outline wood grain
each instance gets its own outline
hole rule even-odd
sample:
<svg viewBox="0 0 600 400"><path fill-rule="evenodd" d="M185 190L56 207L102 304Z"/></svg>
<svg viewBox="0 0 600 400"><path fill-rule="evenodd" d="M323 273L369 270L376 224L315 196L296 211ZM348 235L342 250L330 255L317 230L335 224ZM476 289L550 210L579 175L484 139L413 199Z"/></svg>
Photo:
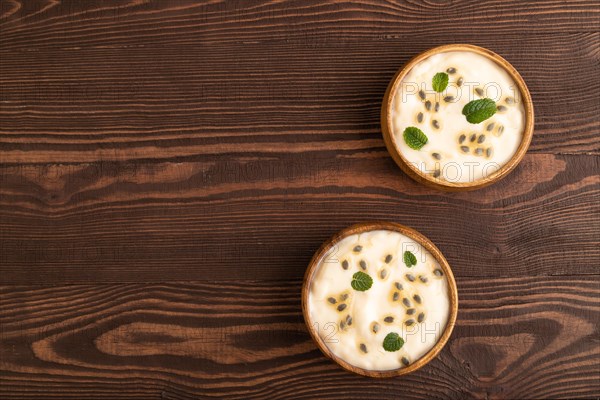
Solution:
<svg viewBox="0 0 600 400"><path fill-rule="evenodd" d="M215 156L211 162L144 164L103 163L99 164L8 167L1 170L0 222L1 254L0 272L5 283L155 282L185 279L301 279L312 255L325 239L352 223L373 220L390 220L415 228L432 240L444 253L457 276L512 276L516 274L597 274L600 263L600 206L597 201L600 191L599 156L528 155L517 170L496 185L471 193L445 194L425 188L402 174L386 152L364 153L337 151L324 151L319 157L291 154L259 159L223 159Z"/></svg>
<svg viewBox="0 0 600 400"><path fill-rule="evenodd" d="M0 315L3 325L0 335L1 394L3 399L30 398L162 398L177 399L225 397L231 399L394 398L399 394L408 399L433 398L463 399L468 394L477 398L590 398L600 395L600 385L597 379L599 351L600 277L596 275L585 278L556 277L468 278L459 280L460 310L454 333L439 357L419 371L403 377L379 381L357 376L344 371L321 354L310 339L300 313L300 282L232 282L102 285L36 286L14 286L1 288Z"/></svg>
<svg viewBox="0 0 600 400"><path fill-rule="evenodd" d="M599 313L600 267L600 101L600 6L592 0L362 1L289 1L89 0L0 0L0 285L0 398L183 399L447 398L458 399L600 398ZM300 281L312 254L326 238L350 224L374 219L395 221L417 229L439 246L457 276L460 304L457 327L440 357L422 370L398 379L378 381L347 374L323 357L310 340L300 312ZM400 171L384 148L379 122L380 105L389 79L409 58L428 48L449 43L469 43L489 48L506 58L523 75L534 100L536 121L532 147L518 168L499 184L471 193L444 194L418 185Z"/></svg>
<svg viewBox="0 0 600 400"><path fill-rule="evenodd" d="M113 46L19 49L3 46L0 52L0 83L3 89L0 95L0 163L39 163L148 160L177 161L181 159L219 155L227 157L243 154L271 156L284 152L307 153L329 149L355 149L359 151L378 151L384 148L381 132L379 114L385 90L394 73L411 57L428 48L449 42L446 34L424 38L420 35L382 40L271 41L254 43L196 44L161 46L148 42L134 46ZM481 45L501 54L521 72L532 94L537 117L531 152L578 153L600 154L600 105L596 95L600 90L600 80L587 78L599 75L600 35L596 32L534 35L510 34L500 36L496 33L476 36L458 35L453 40Z"/></svg>
<svg viewBox="0 0 600 400"><path fill-rule="evenodd" d="M419 33L424 34L439 34L468 33L475 36L483 31L512 32L516 30L535 32L597 31L600 9L594 0L575 0L567 6L561 0L547 0L525 3L517 1L485 0L448 3L435 1L425 3L415 0L401 2L363 1L281 1L235 2L221 1L203 2L167 0L156 2L122 0L110 3L69 1L57 2L45 0L27 1L13 0L2 6L2 25L4 36L1 44L10 48L47 46L58 43L64 46L106 45L107 38L113 44L124 44L149 42L166 44L202 41L232 41L242 37L249 41L271 38L290 38L310 36L372 37Z"/></svg>

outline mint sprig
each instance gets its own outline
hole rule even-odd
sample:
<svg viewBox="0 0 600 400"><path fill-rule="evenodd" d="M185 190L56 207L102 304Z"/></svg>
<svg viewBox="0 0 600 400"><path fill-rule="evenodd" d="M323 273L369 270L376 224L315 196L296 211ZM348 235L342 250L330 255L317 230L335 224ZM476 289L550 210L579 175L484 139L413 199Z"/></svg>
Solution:
<svg viewBox="0 0 600 400"><path fill-rule="evenodd" d="M352 278L351 284L352 288L358 291L365 291L371 288L373 283L373 279L367 274L363 272L359 271L354 274Z"/></svg>
<svg viewBox="0 0 600 400"><path fill-rule="evenodd" d="M403 133L403 137L406 144L411 148L415 150L419 150L428 142L428 138L419 128L410 126L406 128Z"/></svg>
<svg viewBox="0 0 600 400"><path fill-rule="evenodd" d="M449 77L447 73L443 72L440 72L435 74L432 80L432 85L434 90L439 93L444 91L448 85L449 79Z"/></svg>
<svg viewBox="0 0 600 400"><path fill-rule="evenodd" d="M398 333L392 332L388 334L387 334L385 338L384 337L383 346L384 350L390 352L394 352L400 350L401 348L404 344L404 340L400 337Z"/></svg>
<svg viewBox="0 0 600 400"><path fill-rule="evenodd" d="M417 263L417 259L415 255L411 252L409 251L405 251L403 255L403 260L408 269L416 265Z"/></svg>
<svg viewBox="0 0 600 400"><path fill-rule="evenodd" d="M462 114L466 116L467 121L472 124L478 124L491 117L496 113L496 105L494 101L488 98L473 100L468 103L463 107Z"/></svg>

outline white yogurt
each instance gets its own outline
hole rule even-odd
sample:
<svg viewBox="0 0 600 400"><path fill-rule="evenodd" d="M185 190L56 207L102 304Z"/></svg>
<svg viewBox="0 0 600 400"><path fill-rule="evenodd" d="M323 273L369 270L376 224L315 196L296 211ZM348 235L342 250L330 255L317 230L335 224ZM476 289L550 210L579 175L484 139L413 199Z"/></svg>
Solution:
<svg viewBox="0 0 600 400"><path fill-rule="evenodd" d="M319 262L309 289L308 307L311 323L332 353L352 365L368 370L389 370L402 368L415 362L429 351L437 342L443 333L450 313L449 290L446 278L435 258L417 242L397 232L384 230L377 230L347 237L339 242ZM366 273L373 279L372 287L365 291L354 290L351 285L354 274L359 271ZM386 351L383 346L384 338L393 331L405 340L403 346L397 351ZM416 256L417 264L408 269L403 260L404 251L410 251ZM366 262L366 269L361 268L361 261ZM356 252L356 246L363 248ZM374 329L375 323L380 328Z"/></svg>
<svg viewBox="0 0 600 400"><path fill-rule="evenodd" d="M490 175L509 161L517 150L524 134L526 118L521 95L516 83L503 67L482 55L467 51L454 51L435 54L416 64L403 79L394 95L391 109L392 131L400 153L422 173L447 182L473 182ZM499 109L494 116L478 124L470 124L462 113L463 107L470 101L486 97L494 100ZM404 130L411 126L421 129L429 141L418 151L407 146L403 137ZM449 85L442 93L434 92L431 79L439 71L449 73ZM422 99L418 91L424 91L426 98ZM454 74L447 72L449 68L455 68ZM427 110L426 101L431 102L431 108ZM448 96L455 97L450 101L443 100ZM461 144L461 135L466 136ZM419 113L423 114L420 122ZM438 125L436 129L434 120Z"/></svg>

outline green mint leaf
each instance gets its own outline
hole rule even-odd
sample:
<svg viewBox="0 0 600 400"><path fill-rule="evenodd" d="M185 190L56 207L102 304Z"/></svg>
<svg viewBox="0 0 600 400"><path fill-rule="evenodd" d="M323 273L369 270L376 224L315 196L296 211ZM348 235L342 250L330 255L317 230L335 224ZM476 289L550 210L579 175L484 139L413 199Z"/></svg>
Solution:
<svg viewBox="0 0 600 400"><path fill-rule="evenodd" d="M428 141L427 137L419 128L413 127L407 127L403 133L403 137L407 145L414 150L418 150L422 148Z"/></svg>
<svg viewBox="0 0 600 400"><path fill-rule="evenodd" d="M435 74L432 80L432 85L434 90L439 93L439 92L443 92L446 88L448 84L449 80L449 77L447 73L443 72L440 72Z"/></svg>
<svg viewBox="0 0 600 400"><path fill-rule="evenodd" d="M403 255L403 260L405 264L409 269L417 264L417 259L415 255L411 252L409 251L405 251Z"/></svg>
<svg viewBox="0 0 600 400"><path fill-rule="evenodd" d="M474 124L478 124L491 117L496 113L496 105L494 101L488 98L483 98L485 99L480 99L471 101L465 105L462 111L462 114L465 115L468 122Z"/></svg>
<svg viewBox="0 0 600 400"><path fill-rule="evenodd" d="M400 350L401 348L404 344L404 340L400 337L398 333L392 332L391 332L384 338L383 345L384 350L390 352L394 352Z"/></svg>
<svg viewBox="0 0 600 400"><path fill-rule="evenodd" d="M373 279L367 274L363 272L359 271L354 274L352 278L351 284L352 288L358 291L365 291L371 288L373 283Z"/></svg>

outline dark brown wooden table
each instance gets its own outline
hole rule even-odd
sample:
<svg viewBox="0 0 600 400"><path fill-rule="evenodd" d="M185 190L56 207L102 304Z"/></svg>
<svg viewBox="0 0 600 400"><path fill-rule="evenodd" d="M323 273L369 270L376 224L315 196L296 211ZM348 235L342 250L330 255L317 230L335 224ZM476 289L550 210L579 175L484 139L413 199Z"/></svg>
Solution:
<svg viewBox="0 0 600 400"><path fill-rule="evenodd" d="M0 398L159 399L225 398L238 399L596 398L600 396L600 63L600 5L596 0L523 2L519 0L354 2L138 1L1 1L0 45L0 371ZM374 380L346 373L324 357L310 340L300 310L300 285L307 262L322 241L348 224L373 219L392 220L415 228L431 238L447 256L459 283L460 309L454 335L439 357L417 373L396 379ZM385 150L379 124L380 103L390 77L412 56L432 46L461 41L487 47L508 59L523 75L535 100L536 124L532 147L518 169L497 185L470 193L448 194L425 188L403 174Z"/></svg>

